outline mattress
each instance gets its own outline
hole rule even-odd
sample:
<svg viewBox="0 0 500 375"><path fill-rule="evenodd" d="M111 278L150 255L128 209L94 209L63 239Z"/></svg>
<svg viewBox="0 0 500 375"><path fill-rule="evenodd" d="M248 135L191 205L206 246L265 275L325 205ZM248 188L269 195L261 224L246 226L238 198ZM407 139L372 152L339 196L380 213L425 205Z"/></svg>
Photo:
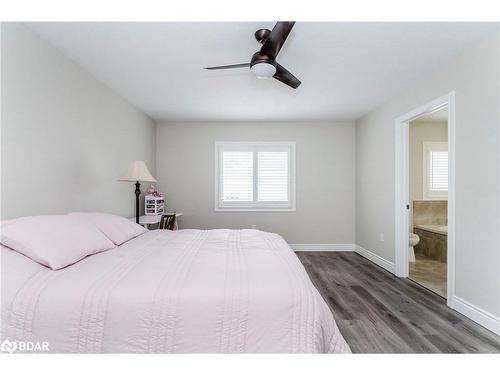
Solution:
<svg viewBox="0 0 500 375"><path fill-rule="evenodd" d="M221 230L150 231L114 249L88 257L61 270L53 271L7 248L2 248L2 291L1 330L2 340L47 342L51 352L78 353L293 353L345 353L350 351L335 322L331 311L310 280L303 266L288 245L279 235L255 230Z"/></svg>

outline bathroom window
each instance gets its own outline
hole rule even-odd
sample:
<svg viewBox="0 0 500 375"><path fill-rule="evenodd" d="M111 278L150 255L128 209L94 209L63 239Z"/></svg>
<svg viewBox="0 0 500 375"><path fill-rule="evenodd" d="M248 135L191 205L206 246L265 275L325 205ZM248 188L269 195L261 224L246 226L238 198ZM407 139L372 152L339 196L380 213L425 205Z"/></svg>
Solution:
<svg viewBox="0 0 500 375"><path fill-rule="evenodd" d="M423 142L423 198L427 200L438 199L446 199L448 195L448 142Z"/></svg>
<svg viewBox="0 0 500 375"><path fill-rule="evenodd" d="M295 211L295 142L216 142L215 187L216 193L215 211Z"/></svg>

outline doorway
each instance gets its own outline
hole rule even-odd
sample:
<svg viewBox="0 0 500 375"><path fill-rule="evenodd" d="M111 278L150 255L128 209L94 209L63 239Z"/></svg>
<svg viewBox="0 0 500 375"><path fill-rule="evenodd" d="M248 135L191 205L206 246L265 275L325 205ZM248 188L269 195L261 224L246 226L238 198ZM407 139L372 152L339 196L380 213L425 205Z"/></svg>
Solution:
<svg viewBox="0 0 500 375"><path fill-rule="evenodd" d="M448 167L448 107L445 106L417 117L409 122L409 194L408 201L410 206L409 211L409 278L446 299L447 283L447 233Z"/></svg>
<svg viewBox="0 0 500 375"><path fill-rule="evenodd" d="M396 153L395 188L395 234L396 276L409 278L445 298L449 306L454 292L454 145L455 140L454 101L454 93L450 93L418 108L397 119L395 126Z"/></svg>

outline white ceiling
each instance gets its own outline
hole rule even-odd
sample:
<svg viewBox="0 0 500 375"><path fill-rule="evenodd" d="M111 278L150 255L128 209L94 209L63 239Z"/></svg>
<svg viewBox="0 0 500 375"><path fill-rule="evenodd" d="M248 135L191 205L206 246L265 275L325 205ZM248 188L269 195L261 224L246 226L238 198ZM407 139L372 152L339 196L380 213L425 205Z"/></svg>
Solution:
<svg viewBox="0 0 500 375"><path fill-rule="evenodd" d="M259 28L273 28L274 22L228 23L193 23L32 23L28 26L58 47L98 78L154 119L171 121L258 120L355 120L396 94L399 90L455 56L470 45L498 29L498 24L458 23L319 23L297 22L279 55L277 60L303 82L296 91L273 79L259 80L245 68L228 71L208 71L201 68L206 66L248 62L259 46L252 34Z"/></svg>

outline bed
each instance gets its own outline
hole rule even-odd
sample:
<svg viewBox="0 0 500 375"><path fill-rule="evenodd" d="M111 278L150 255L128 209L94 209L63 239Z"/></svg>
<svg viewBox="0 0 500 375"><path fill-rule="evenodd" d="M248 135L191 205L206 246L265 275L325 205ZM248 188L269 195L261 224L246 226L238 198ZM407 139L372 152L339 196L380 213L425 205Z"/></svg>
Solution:
<svg viewBox="0 0 500 375"><path fill-rule="evenodd" d="M346 353L350 351L336 325L331 311L311 282L301 263L287 244L279 235L255 230L220 230L149 231L113 249L89 256L70 266L54 271L2 245L2 340L48 341L51 352L78 353L257 353Z"/></svg>

